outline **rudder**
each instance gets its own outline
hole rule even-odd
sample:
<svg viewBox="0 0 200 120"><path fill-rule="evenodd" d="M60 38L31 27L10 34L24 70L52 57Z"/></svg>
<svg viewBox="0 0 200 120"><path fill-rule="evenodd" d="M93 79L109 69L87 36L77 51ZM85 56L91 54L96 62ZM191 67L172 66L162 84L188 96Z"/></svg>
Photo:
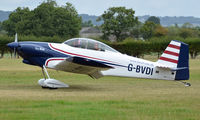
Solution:
<svg viewBox="0 0 200 120"><path fill-rule="evenodd" d="M175 80L188 80L189 78L189 45L185 43L178 41L176 41L181 43L180 53L179 56L178 65L177 63L177 68L180 68L180 70L177 70L176 73Z"/></svg>

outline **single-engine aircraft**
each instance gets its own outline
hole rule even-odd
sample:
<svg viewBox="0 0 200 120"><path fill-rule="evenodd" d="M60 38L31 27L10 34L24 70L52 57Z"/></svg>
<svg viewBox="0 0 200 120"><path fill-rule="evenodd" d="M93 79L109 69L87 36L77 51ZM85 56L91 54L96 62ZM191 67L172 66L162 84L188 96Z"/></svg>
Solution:
<svg viewBox="0 0 200 120"><path fill-rule="evenodd" d="M182 82L181 80L189 80L189 50L188 45L182 42L176 40L172 40L167 47L164 52L158 60L159 61L153 62L134 57L123 54L103 43L92 39L84 38L74 38L61 43L34 42L18 42L16 33L15 38L15 42L9 43L7 46L9 47L19 54L23 59L23 63L24 63L41 67L44 77L38 81L39 85L43 88L60 88L69 87L68 85L55 79L51 79L48 73L46 68L69 72L82 74L86 74L95 79L105 76L135 77L138 78L152 79L169 80L178 81L182 83L186 86L190 86L190 83Z"/></svg>

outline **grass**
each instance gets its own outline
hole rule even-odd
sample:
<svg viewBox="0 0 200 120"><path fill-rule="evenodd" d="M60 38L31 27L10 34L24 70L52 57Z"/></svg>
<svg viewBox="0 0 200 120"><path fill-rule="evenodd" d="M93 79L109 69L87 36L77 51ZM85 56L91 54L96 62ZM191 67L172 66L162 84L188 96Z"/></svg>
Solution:
<svg viewBox="0 0 200 120"><path fill-rule="evenodd" d="M157 80L150 80L131 78L109 77L104 77L97 80L94 80L87 76L51 70L48 70L51 77L64 82L70 85L70 88L60 89L55 90L43 89L36 83L42 76L41 70L39 67L29 66L21 63L21 59L12 59L6 58L4 59L0 59L0 120L36 120L58 120L62 119L71 120L198 120L200 117L200 80L199 82L200 74L200 59L190 60L190 68L191 77L189 81L192 85L191 87L187 87L177 82Z"/></svg>

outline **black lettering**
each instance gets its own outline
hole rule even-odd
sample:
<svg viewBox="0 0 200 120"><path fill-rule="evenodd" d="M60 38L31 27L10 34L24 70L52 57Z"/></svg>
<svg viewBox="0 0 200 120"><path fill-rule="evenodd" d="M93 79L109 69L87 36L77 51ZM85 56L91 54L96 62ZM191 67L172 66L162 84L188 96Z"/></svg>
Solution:
<svg viewBox="0 0 200 120"><path fill-rule="evenodd" d="M132 71L133 67L132 63L131 65L130 63L128 66L128 71Z"/></svg>
<svg viewBox="0 0 200 120"><path fill-rule="evenodd" d="M153 73L153 67L151 70L151 76Z"/></svg>
<svg viewBox="0 0 200 120"><path fill-rule="evenodd" d="M142 66L141 67L141 72L143 75L146 69L146 67Z"/></svg>
<svg viewBox="0 0 200 120"><path fill-rule="evenodd" d="M148 67L147 66L146 73L148 75L149 75L151 71L152 70Z"/></svg>
<svg viewBox="0 0 200 120"><path fill-rule="evenodd" d="M136 72L139 73L140 71L140 66L138 64L136 67Z"/></svg>

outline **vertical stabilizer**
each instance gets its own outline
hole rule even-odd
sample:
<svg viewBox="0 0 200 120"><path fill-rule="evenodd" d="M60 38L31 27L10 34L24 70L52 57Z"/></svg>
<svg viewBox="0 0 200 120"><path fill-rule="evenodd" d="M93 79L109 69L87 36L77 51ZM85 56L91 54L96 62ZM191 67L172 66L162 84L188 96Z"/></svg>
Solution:
<svg viewBox="0 0 200 120"><path fill-rule="evenodd" d="M188 80L189 78L189 46L186 44L182 42L174 40L172 40L165 50L163 54L161 56L157 62L158 63L163 65L164 66L172 68L176 71L175 80Z"/></svg>

